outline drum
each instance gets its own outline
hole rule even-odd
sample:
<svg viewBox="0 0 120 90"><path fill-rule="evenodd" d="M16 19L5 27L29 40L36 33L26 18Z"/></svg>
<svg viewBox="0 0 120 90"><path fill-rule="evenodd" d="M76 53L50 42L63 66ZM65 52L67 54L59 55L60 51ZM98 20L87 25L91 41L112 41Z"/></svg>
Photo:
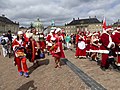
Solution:
<svg viewBox="0 0 120 90"><path fill-rule="evenodd" d="M20 57L26 56L27 55L23 52L16 52L17 56Z"/></svg>
<svg viewBox="0 0 120 90"><path fill-rule="evenodd" d="M81 49L81 50L85 49L86 46L84 41L80 41L78 44L79 49Z"/></svg>
<svg viewBox="0 0 120 90"><path fill-rule="evenodd" d="M19 50L16 50L15 55L16 53L17 57L22 57L27 55L24 53L24 49L20 48L22 49L19 48Z"/></svg>

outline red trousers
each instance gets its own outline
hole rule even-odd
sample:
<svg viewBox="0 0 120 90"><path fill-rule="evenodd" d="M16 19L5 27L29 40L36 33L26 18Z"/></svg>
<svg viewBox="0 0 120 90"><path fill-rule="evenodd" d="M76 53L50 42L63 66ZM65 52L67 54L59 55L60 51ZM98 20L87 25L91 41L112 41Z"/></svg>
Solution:
<svg viewBox="0 0 120 90"><path fill-rule="evenodd" d="M22 58L17 57L15 58L18 69L19 72L24 71L24 72L28 72L28 70L26 62L26 58L24 58L26 57ZM22 61L22 66L21 64ZM23 66L23 71L22 69Z"/></svg>
<svg viewBox="0 0 120 90"><path fill-rule="evenodd" d="M43 52L46 47L46 46L44 41L40 41L40 47Z"/></svg>
<svg viewBox="0 0 120 90"><path fill-rule="evenodd" d="M108 67L109 66L107 62L108 56L108 54L102 54L102 58L101 65L103 67Z"/></svg>
<svg viewBox="0 0 120 90"><path fill-rule="evenodd" d="M119 64L120 64L120 56L119 54L117 59Z"/></svg>

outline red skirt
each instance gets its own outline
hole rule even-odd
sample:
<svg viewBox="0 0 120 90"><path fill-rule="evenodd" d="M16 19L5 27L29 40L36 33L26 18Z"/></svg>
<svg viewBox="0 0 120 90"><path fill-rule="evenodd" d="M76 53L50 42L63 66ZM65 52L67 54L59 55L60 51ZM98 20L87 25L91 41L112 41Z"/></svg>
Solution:
<svg viewBox="0 0 120 90"><path fill-rule="evenodd" d="M81 48L80 50L78 46L76 49L76 53L75 56L86 56L86 49L81 50Z"/></svg>

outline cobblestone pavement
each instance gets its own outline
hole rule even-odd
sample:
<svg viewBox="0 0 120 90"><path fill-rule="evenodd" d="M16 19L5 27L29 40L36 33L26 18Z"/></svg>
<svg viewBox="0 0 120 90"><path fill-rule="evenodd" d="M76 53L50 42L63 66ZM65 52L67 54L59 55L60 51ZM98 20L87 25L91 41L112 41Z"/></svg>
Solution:
<svg viewBox="0 0 120 90"><path fill-rule="evenodd" d="M42 60L39 60L39 66L33 66L33 64L28 61L27 62L29 69L30 77L28 78L23 77L25 76L19 76L18 72L17 71L17 67L13 65L13 58L10 58L10 59L7 57L4 58L1 54L0 56L0 86L0 90L90 90L90 88L74 73L68 66L63 64L62 67L63 68L54 68L54 61L51 56L46 56L46 59ZM72 52L69 53L72 54Z"/></svg>
<svg viewBox="0 0 120 90"><path fill-rule="evenodd" d="M120 90L120 84L119 86L120 80L120 73L113 70L108 69L107 71L102 71L99 66L98 66L96 62L87 60L88 59L75 59L75 52L68 50L66 50L65 53L69 53L70 54L66 54L67 59L70 61L79 68L83 71L89 76L95 80L97 82L103 86L108 90Z"/></svg>

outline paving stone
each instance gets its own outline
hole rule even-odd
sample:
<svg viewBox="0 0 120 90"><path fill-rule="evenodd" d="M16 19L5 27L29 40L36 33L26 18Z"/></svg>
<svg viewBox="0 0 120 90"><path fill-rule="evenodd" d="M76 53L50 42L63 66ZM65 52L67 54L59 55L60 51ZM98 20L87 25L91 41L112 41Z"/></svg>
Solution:
<svg viewBox="0 0 120 90"><path fill-rule="evenodd" d="M96 62L92 61L90 61L87 59L75 59L74 54L75 56L75 52L69 51L67 51L66 49L65 53L67 53L69 52L69 56L68 54L66 54L66 56L68 60L79 68L90 77L92 78L97 82L108 90L118 90L120 89L120 85L117 83L120 83L120 78L119 80L120 76L120 73L113 70L108 69L107 71L103 71L100 69L100 65L99 67Z"/></svg>
<svg viewBox="0 0 120 90"><path fill-rule="evenodd" d="M1 60L0 67L0 90L90 90L90 88L80 79L79 78L67 65L63 65L62 68L54 68L54 61L52 57L50 56L46 56L46 59L40 60L39 59L39 64L41 64L37 67L33 67L33 64L28 61L27 60L28 67L30 71L30 77L28 78L23 77L25 76L20 77L17 71L17 67L13 65L13 60L15 59L6 57L4 58L1 54L0 58Z"/></svg>

